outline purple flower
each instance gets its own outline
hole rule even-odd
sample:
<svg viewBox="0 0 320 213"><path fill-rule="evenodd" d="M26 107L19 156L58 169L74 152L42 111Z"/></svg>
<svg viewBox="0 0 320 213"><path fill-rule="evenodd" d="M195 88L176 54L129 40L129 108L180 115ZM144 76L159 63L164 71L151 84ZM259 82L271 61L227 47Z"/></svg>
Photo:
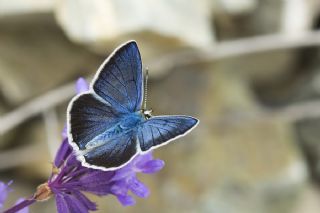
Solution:
<svg viewBox="0 0 320 213"><path fill-rule="evenodd" d="M113 185L111 188L112 193L116 196L122 205L126 206L135 204L134 200L128 193L129 190L139 197L145 198L149 195L149 191L147 187L141 182L137 178L135 174L139 172L149 174L155 173L163 168L164 164L163 160L154 160L150 151L147 154L141 155L136 156L131 162L124 167L118 170L116 170L115 174L112 178Z"/></svg>
<svg viewBox="0 0 320 213"><path fill-rule="evenodd" d="M77 212L88 212L88 210L96 210L96 205L84 196L83 192L88 192L100 196L108 195L111 194L117 197L121 204L125 206L135 204L134 199L127 193L130 191L134 194L140 197L145 198L149 195L149 191L147 187L137 179L136 174L139 172L148 174L157 172L164 166L164 162L161 160L154 160L151 153L139 155L128 164L126 166L115 171L104 171L83 167L73 154L71 146L68 143L66 138L62 143L62 144L56 156L54 164L56 172L54 172L45 186L48 194L54 194L56 201L58 212L65 212L72 211L72 209L76 208Z"/></svg>
<svg viewBox="0 0 320 213"><path fill-rule="evenodd" d="M0 209L2 208L4 203L6 200L8 195L11 190L9 187L9 185L13 182L11 181L7 184L4 183L0 181Z"/></svg>
<svg viewBox="0 0 320 213"><path fill-rule="evenodd" d="M78 79L76 83L76 90L77 94L79 94L85 92L89 90L89 85L84 78L82 78L82 77Z"/></svg>
<svg viewBox="0 0 320 213"><path fill-rule="evenodd" d="M82 192L86 192L94 194L99 196L112 195L116 196L119 201L123 206L134 205L136 200L129 194L130 190L134 194L145 199L149 194L149 190L144 184L137 179L136 174L141 173L152 174L162 169L164 165L164 161L153 159L151 152L141 155L136 156L132 161L125 166L115 171L104 171L83 167L74 154L72 148L68 142L67 136L64 130L62 143L54 160L54 167L53 172L47 183L42 185L38 189L38 200L44 200L48 198L53 194L56 200L57 209L59 213L70 212L76 212L83 213L96 210L96 204L89 200ZM88 85L85 80L81 78L76 83L77 92L84 92L88 90Z"/></svg>

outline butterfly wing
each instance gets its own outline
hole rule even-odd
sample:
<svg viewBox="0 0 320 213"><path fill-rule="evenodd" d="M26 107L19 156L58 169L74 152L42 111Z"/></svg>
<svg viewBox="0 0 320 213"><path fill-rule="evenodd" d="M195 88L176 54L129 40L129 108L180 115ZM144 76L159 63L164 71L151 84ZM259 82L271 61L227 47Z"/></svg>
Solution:
<svg viewBox="0 0 320 213"><path fill-rule="evenodd" d="M173 140L186 134L198 124L198 120L192 117L188 116L154 116L143 123L139 128L137 134L139 142L140 147L143 152L152 149L156 148L165 144Z"/></svg>
<svg viewBox="0 0 320 213"><path fill-rule="evenodd" d="M119 122L119 117L116 111L110 106L102 101L94 94L86 93L78 96L72 100L68 107L68 122L69 138L69 142L76 144L80 150L86 150L86 145L99 135L104 133L107 130L113 127L117 123Z"/></svg>
<svg viewBox="0 0 320 213"><path fill-rule="evenodd" d="M77 151L77 155L81 157L86 162L89 167L95 166L108 168L120 166L132 158L137 151L136 138L133 133L121 133L115 138L110 137L108 130L112 129L121 121L121 117L125 114L132 113L140 109L142 101L142 89L143 85L142 74L142 66L140 54L137 45L134 41L130 41L121 46L108 57L100 67L91 85L91 91L87 93L76 96L70 103L68 107L68 121L69 141L75 148L79 148L81 151Z"/></svg>
<svg viewBox="0 0 320 213"><path fill-rule="evenodd" d="M105 169L112 170L124 165L125 163L130 161L137 152L137 142L135 132L131 131L120 135L117 137L109 139L107 135L101 134L98 138L94 139L96 140L98 144L100 139L101 141L102 139L103 145L90 149L84 156L85 162L90 166L94 165L94 167Z"/></svg>
<svg viewBox="0 0 320 213"><path fill-rule="evenodd" d="M131 41L121 46L116 50L111 55L100 67L96 75L92 84L93 91L99 96L111 105L111 107L121 113L128 113L137 111L140 109L142 102L142 83L143 85L142 76L142 64L140 54L136 42Z"/></svg>

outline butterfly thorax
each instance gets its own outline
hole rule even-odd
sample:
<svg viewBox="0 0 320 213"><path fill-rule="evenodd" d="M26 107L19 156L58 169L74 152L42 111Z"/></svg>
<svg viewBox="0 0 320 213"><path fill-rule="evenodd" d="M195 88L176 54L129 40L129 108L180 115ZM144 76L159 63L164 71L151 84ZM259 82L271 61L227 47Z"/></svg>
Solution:
<svg viewBox="0 0 320 213"><path fill-rule="evenodd" d="M145 120L143 115L139 112L134 112L136 113L131 113L124 116L118 124L121 129L125 131L125 130L129 130L136 127L139 124Z"/></svg>

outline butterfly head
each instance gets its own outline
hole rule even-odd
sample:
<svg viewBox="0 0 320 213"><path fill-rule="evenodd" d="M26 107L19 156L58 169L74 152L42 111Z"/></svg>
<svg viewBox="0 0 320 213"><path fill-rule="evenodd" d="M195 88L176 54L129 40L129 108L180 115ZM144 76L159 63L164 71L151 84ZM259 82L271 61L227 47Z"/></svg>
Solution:
<svg viewBox="0 0 320 213"><path fill-rule="evenodd" d="M152 109L149 110L143 109L142 112L146 120L147 119L148 119L152 117Z"/></svg>

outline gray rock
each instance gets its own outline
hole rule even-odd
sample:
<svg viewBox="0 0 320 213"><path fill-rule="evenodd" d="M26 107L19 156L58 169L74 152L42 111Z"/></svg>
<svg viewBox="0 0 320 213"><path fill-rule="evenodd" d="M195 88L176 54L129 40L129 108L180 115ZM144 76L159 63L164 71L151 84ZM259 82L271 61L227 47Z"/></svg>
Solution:
<svg viewBox="0 0 320 213"><path fill-rule="evenodd" d="M236 11L229 14L227 9L223 10L219 10L213 14L214 21L216 29L216 34L217 40L226 40L235 39L241 37L255 36L257 35L274 33L278 32L281 28L282 24L281 20L283 13L283 1L275 0L269 0L267 1L258 1L258 3L254 3L253 1L245 1L250 3L254 9L248 9L245 13L244 11L237 13ZM240 11L242 4L233 3L237 1L227 1L221 0L221 2L228 2L230 8L233 6Z"/></svg>
<svg viewBox="0 0 320 213"><path fill-rule="evenodd" d="M303 36L303 34L311 30L312 30L313 25L318 17L320 3L316 0L285 0L284 3L283 13L282 18L282 29L281 31L285 33L289 36L291 37L298 36Z"/></svg>
<svg viewBox="0 0 320 213"><path fill-rule="evenodd" d="M237 15L246 14L252 12L258 5L258 1L256 0L239 0L235 1L231 0L215 0L217 1L212 0L211 1L213 5L213 9L214 13L222 14Z"/></svg>
<svg viewBox="0 0 320 213"><path fill-rule="evenodd" d="M24 14L31 14L42 13L52 11L53 6L55 2L55 0L40 0L42 1L34 0L26 0L20 1L22 0L12 0L8 1L4 0L0 0L0 18L4 16L12 16Z"/></svg>
<svg viewBox="0 0 320 213"><path fill-rule="evenodd" d="M58 21L64 31L68 36L73 41L85 44L100 52L108 46L130 39L134 39L138 41L145 41L141 45L142 50L146 49L154 53L159 53L182 46L202 47L209 44L214 40L211 26L210 13L210 6L207 0L195 1L191 1L186 4L184 0L164 1L134 1L130 2L122 0L106 1L108 0L89 2L85 0L76 1L72 0L60 1L55 10L55 14ZM150 56L153 54L146 54L145 55Z"/></svg>

